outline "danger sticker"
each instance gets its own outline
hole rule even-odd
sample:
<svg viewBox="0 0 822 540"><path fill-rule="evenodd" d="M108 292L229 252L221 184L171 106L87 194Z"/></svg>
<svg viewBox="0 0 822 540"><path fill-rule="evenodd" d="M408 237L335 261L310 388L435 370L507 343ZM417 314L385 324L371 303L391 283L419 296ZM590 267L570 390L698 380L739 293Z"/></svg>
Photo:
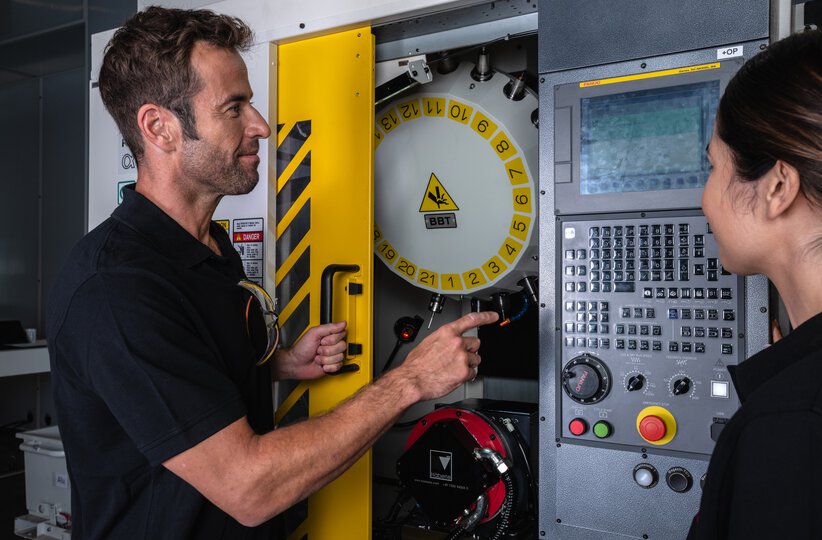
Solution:
<svg viewBox="0 0 822 540"><path fill-rule="evenodd" d="M241 242L261 242L263 239L263 231L247 232L237 232L235 227L234 240L232 240L236 243Z"/></svg>

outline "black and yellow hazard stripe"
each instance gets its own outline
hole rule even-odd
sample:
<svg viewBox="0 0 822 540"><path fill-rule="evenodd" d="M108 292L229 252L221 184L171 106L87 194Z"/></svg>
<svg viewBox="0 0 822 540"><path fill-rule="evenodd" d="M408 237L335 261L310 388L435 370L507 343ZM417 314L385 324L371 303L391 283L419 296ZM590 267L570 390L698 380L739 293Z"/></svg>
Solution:
<svg viewBox="0 0 822 540"><path fill-rule="evenodd" d="M277 423L292 421L306 414L312 417L331 409L370 382L372 374L373 234L373 160L372 147L374 116L373 88L374 44L369 27L277 46L276 55L276 102L277 106L276 197L269 196L269 214L274 214L276 243L275 282L284 346L295 342L309 327L320 323L320 294L322 270L334 264L360 268L357 272L336 274L333 279L332 320L346 320L348 325L349 363L359 365L359 371L293 385L276 412ZM371 456L369 452L334 482L310 497L306 504L287 516L289 540L320 540L340 538L340 530L349 538L367 539L371 537Z"/></svg>

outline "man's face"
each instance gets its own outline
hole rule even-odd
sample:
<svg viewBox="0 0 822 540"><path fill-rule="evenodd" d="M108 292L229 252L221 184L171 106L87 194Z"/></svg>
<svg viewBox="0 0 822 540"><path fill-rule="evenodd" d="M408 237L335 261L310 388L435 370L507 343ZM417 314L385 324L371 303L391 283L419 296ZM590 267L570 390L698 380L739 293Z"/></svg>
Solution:
<svg viewBox="0 0 822 540"><path fill-rule="evenodd" d="M238 52L214 47L201 41L194 46L191 58L192 67L199 74L203 87L191 100L198 140L184 139L182 153L183 181L223 196L249 193L259 181L259 139L270 136L270 129L261 115L251 104L252 94L245 65Z"/></svg>

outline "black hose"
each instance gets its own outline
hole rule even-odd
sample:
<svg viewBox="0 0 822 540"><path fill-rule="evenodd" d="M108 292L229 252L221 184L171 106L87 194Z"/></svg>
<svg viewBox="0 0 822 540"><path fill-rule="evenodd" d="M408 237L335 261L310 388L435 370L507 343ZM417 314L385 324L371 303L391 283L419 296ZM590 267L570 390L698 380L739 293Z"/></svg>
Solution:
<svg viewBox="0 0 822 540"><path fill-rule="evenodd" d="M382 369L382 373L388 370L393 362L400 348L403 343L401 340L397 340L394 348L390 354L387 360Z"/></svg>
<svg viewBox="0 0 822 540"><path fill-rule="evenodd" d="M514 502L514 497L513 482L509 473L507 472L502 475L502 479L505 484L506 489L506 493L500 517L498 521L496 530L489 540L499 540L507 530L510 524L510 519Z"/></svg>
<svg viewBox="0 0 822 540"><path fill-rule="evenodd" d="M445 540L456 540L462 536L466 531L460 526L462 525L457 525L449 534L446 538Z"/></svg>

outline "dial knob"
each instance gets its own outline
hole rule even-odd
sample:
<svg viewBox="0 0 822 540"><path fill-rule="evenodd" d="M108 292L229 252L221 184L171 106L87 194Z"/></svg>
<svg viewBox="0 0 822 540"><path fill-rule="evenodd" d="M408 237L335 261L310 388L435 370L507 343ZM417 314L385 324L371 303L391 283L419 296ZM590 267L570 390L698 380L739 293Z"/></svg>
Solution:
<svg viewBox="0 0 822 540"><path fill-rule="evenodd" d="M578 403L587 404L595 403L606 397L610 389L611 383L610 373L604 363L591 355L583 354L569 361L563 369L563 388L570 398Z"/></svg>
<svg viewBox="0 0 822 540"><path fill-rule="evenodd" d="M629 377L626 385L626 389L630 392L639 390L643 388L645 381L644 375L640 374L636 374Z"/></svg>
<svg viewBox="0 0 822 540"><path fill-rule="evenodd" d="M685 394L689 392L691 388L691 380L687 377L682 377L675 380L672 385L672 391L674 395L681 395Z"/></svg>

